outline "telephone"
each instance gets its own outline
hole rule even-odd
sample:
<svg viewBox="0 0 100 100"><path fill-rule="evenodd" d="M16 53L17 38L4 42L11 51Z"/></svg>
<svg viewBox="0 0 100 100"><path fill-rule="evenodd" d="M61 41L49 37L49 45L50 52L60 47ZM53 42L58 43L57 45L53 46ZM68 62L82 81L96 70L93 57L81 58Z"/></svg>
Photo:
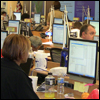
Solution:
<svg viewBox="0 0 100 100"><path fill-rule="evenodd" d="M41 31L43 29L42 25L38 25L34 30L35 31Z"/></svg>

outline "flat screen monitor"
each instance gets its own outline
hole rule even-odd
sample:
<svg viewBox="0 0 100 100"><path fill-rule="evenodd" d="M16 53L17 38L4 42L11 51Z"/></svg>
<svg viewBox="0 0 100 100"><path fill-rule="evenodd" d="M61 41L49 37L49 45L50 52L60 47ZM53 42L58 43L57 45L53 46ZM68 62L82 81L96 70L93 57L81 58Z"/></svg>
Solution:
<svg viewBox="0 0 100 100"><path fill-rule="evenodd" d="M54 23L57 24L63 24L63 19L59 18L54 18Z"/></svg>
<svg viewBox="0 0 100 100"><path fill-rule="evenodd" d="M73 38L69 38L69 46L68 50L69 48L68 57L68 61L67 74L71 75L70 76L70 80L71 79L83 82L90 83L94 83L94 81L96 78L97 62L97 52L98 42L96 41L89 40L79 39Z"/></svg>
<svg viewBox="0 0 100 100"><path fill-rule="evenodd" d="M94 20L94 17L89 17L85 16L84 19L85 20L89 19L90 20Z"/></svg>
<svg viewBox="0 0 100 100"><path fill-rule="evenodd" d="M99 35L95 35L94 38L94 40L99 41Z"/></svg>
<svg viewBox="0 0 100 100"><path fill-rule="evenodd" d="M41 20L41 14L34 14L34 18L35 24L40 24Z"/></svg>
<svg viewBox="0 0 100 100"><path fill-rule="evenodd" d="M8 31L1 31L1 48L2 50L3 43L5 39L8 35Z"/></svg>
<svg viewBox="0 0 100 100"><path fill-rule="evenodd" d="M96 31L96 34L94 35L99 35L99 21L94 20L90 20L90 24L94 26Z"/></svg>
<svg viewBox="0 0 100 100"><path fill-rule="evenodd" d="M52 42L56 44L63 44L64 36L64 25L62 24L53 24L52 28L53 26L52 31L52 35L53 33L52 38ZM65 45L67 45L67 24L66 27L66 40L64 41L66 41Z"/></svg>
<svg viewBox="0 0 100 100"><path fill-rule="evenodd" d="M15 34L19 34L19 29L20 31L19 27L20 29L20 21L18 20L9 20L8 25L8 26L17 27L17 32L10 32L10 34L15 33Z"/></svg>
<svg viewBox="0 0 100 100"><path fill-rule="evenodd" d="M16 20L21 20L21 12L14 12L12 13L16 16Z"/></svg>

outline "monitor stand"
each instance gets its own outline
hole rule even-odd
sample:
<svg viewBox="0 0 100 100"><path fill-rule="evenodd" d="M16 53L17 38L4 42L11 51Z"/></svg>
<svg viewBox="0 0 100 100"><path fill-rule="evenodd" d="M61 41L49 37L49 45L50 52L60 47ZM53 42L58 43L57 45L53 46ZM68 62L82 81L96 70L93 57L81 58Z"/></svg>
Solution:
<svg viewBox="0 0 100 100"><path fill-rule="evenodd" d="M54 47L63 47L63 44L59 44L53 43Z"/></svg>
<svg viewBox="0 0 100 100"><path fill-rule="evenodd" d="M94 80L92 79L87 78L79 76L71 75L69 75L69 79L70 79L82 82L89 83L93 84L94 82Z"/></svg>

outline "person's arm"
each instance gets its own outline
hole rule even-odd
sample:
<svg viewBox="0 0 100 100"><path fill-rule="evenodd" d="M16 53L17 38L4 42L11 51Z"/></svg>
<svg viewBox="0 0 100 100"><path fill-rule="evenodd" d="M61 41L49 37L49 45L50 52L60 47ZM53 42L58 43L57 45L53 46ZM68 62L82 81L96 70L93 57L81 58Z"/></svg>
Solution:
<svg viewBox="0 0 100 100"><path fill-rule="evenodd" d="M23 73L18 73L18 85L16 87L18 91L17 90L18 94L17 97L18 95L18 99L39 99L35 92L34 93L32 85L31 81L32 81L28 76Z"/></svg>

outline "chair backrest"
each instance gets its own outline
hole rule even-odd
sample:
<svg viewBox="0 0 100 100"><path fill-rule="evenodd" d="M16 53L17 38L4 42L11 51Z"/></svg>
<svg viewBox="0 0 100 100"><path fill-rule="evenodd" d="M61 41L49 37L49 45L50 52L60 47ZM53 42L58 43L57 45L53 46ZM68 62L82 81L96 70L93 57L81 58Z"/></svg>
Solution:
<svg viewBox="0 0 100 100"><path fill-rule="evenodd" d="M33 65L33 59L32 58L28 58L26 63L19 64L21 65L20 66L27 75L29 76L30 69Z"/></svg>
<svg viewBox="0 0 100 100"><path fill-rule="evenodd" d="M60 48L51 48L50 51L51 60L54 62L56 62L60 63L61 61L61 53L62 49Z"/></svg>

